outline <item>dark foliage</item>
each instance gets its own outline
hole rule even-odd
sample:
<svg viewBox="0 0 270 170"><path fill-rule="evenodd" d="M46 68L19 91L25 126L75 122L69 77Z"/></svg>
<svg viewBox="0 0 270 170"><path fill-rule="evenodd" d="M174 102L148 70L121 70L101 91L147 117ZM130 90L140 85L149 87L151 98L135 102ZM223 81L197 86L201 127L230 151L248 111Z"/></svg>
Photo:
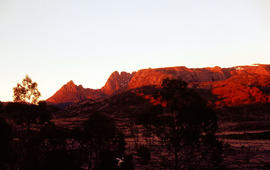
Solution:
<svg viewBox="0 0 270 170"><path fill-rule="evenodd" d="M41 102L37 105L17 103L7 103L2 109L1 115L7 119L10 125L0 119L0 135L2 149L0 155L0 169L45 170L54 170L59 169L76 170L86 166L89 169L101 170L110 169L133 170L138 165L151 167L153 159L159 155L151 153L160 148L160 152L166 152L166 157L160 154L160 160L164 159L167 161L162 168L189 169L195 169L199 167L207 169L219 168L221 147L214 134L217 129L217 119L214 111L208 107L204 101L197 93L192 90L187 88L187 84L180 80L165 80L161 89L150 87L145 87L141 89L133 89L133 91L116 95L104 102L97 103L87 107L92 108L85 112L90 117L83 123L76 127L69 128L56 126L51 120L53 112L57 110L52 106L46 104L46 102ZM143 133L147 134L152 143L139 143L141 130L137 129L137 125L144 125ZM162 103L160 105L154 104L145 99L140 95L145 93L149 96L153 96ZM129 137L134 138L135 144L128 143L126 151L126 139ZM14 149L16 157L11 154ZM120 122L123 117L126 122ZM12 133L11 126L15 133ZM105 110L100 109L102 106ZM130 134L126 133L128 130Z"/></svg>
<svg viewBox="0 0 270 170"><path fill-rule="evenodd" d="M142 145L138 147L137 152L139 154L137 154L140 158L140 163L144 165L147 165L151 159L151 150L147 147L143 145Z"/></svg>
<svg viewBox="0 0 270 170"><path fill-rule="evenodd" d="M0 118L0 169L7 169L9 164L10 164L12 158L12 154L13 152L11 147L12 137L12 130L10 126L8 125L4 119Z"/></svg>
<svg viewBox="0 0 270 170"><path fill-rule="evenodd" d="M31 123L36 123L43 124L47 122L47 124L52 117L50 112L45 102L40 102L39 105L28 104L18 103L8 103L6 106L4 111L6 114L5 116L10 119L14 120L17 123L15 124L26 125L28 129L29 128Z"/></svg>
<svg viewBox="0 0 270 170"><path fill-rule="evenodd" d="M2 111L3 105L1 101L0 104L0 114Z"/></svg>
<svg viewBox="0 0 270 170"><path fill-rule="evenodd" d="M94 167L97 169L112 169L116 168L115 162L116 158L124 155L124 150L125 145L124 138L121 133L117 129L113 121L102 113L93 113L89 118L84 124L83 139L84 143L86 143L86 148L88 152L89 156L89 167L92 167L94 161Z"/></svg>
<svg viewBox="0 0 270 170"><path fill-rule="evenodd" d="M137 123L141 123L153 133L159 137L161 145L166 147L168 152L173 155L174 165L174 169L185 168L199 168L197 167L212 168L217 167L217 162L222 161L217 157L213 158L211 155L221 152L221 146L214 136L217 129L217 118L215 113L212 109L208 107L204 100L193 90L188 88L186 83L180 80L174 80L165 79L157 97L161 96L161 101L166 103L166 107L162 108L161 106L150 108L137 117Z"/></svg>

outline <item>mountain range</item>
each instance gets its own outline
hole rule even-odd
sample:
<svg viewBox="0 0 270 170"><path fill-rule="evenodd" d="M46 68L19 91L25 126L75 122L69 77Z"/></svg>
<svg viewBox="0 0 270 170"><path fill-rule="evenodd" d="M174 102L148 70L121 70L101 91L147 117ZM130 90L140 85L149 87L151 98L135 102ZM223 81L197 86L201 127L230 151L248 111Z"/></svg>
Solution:
<svg viewBox="0 0 270 170"><path fill-rule="evenodd" d="M98 101L123 92L126 91L146 86L153 86L160 87L165 78L175 79L176 78L180 78L188 83L190 88L194 88L198 89L207 90L210 94L209 100L211 98L216 106L232 106L257 103L265 103L270 102L270 65L264 64L255 64L257 65L243 66L239 66L227 68L216 67L194 68L188 68L183 66L150 69L143 69L132 73L122 72L120 73L116 71L111 74L106 83L101 89L95 89L85 88L81 85L77 85L72 81L70 81L59 89L54 95L47 99L47 102L54 104L75 103L85 100L89 100Z"/></svg>

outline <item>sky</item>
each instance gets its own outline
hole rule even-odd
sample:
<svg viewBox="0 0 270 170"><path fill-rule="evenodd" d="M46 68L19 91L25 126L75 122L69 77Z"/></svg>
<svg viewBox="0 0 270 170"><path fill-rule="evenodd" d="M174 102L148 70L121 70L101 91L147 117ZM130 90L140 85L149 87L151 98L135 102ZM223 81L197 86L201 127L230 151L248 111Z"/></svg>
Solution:
<svg viewBox="0 0 270 170"><path fill-rule="evenodd" d="M114 70L130 72L145 68L151 68L175 66L200 67L216 66L227 67L259 63L270 64L270 0L264 0L0 0L0 101L12 101L13 89L27 74L36 82L42 95L41 99L46 99L55 93L59 88L70 80L89 88L101 88Z"/></svg>

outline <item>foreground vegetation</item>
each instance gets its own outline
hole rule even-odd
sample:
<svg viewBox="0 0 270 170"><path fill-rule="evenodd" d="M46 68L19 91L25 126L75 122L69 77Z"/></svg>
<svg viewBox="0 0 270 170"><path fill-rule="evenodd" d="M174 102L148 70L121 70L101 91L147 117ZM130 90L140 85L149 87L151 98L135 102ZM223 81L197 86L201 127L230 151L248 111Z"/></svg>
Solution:
<svg viewBox="0 0 270 170"><path fill-rule="evenodd" d="M2 103L0 117L0 148L0 169L41 170L52 170L65 169L69 170L88 169L197 169L258 168L267 168L267 164L251 161L255 153L260 153L253 148L241 146L229 145L222 139L234 139L241 135L221 133L228 131L239 131L247 128L246 123L239 123L242 119L246 122L257 121L263 117L266 122L268 110L265 105L260 108L253 106L252 113L246 110L247 106L236 108L225 108L215 111L207 106L205 102L194 90L187 88L187 84L179 80L165 80L161 88L145 87L116 95L101 102L95 103L86 101L69 107L63 110L56 107L48 105L44 102L39 102L38 105L22 103ZM267 136L268 132L261 134L245 135L250 140ZM267 123L264 124L260 130L267 129ZM265 149L263 155L269 154ZM153 97L144 97L150 94ZM255 131L258 126L254 124Z"/></svg>

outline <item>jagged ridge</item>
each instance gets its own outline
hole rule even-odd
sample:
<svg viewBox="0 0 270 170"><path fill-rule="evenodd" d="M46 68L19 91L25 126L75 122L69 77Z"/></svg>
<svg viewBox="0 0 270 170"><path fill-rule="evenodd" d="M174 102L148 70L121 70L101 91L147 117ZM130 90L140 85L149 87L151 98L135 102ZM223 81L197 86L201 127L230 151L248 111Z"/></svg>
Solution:
<svg viewBox="0 0 270 170"><path fill-rule="evenodd" d="M258 65L246 66L239 66L228 68L215 67L199 68L173 67L150 69L143 69L133 73L121 72L120 74L116 71L111 74L106 83L102 88L97 90L89 89L84 89L81 85L77 86L71 81L65 85L51 97L47 101L54 103L71 102L76 102L88 99L96 100L122 92L126 90L151 85L160 86L164 78L180 78L188 82L193 87L208 89L212 90L212 94L217 96L216 104L221 106L228 105L236 105L263 102L263 103L270 102L270 65L256 64Z"/></svg>
<svg viewBox="0 0 270 170"><path fill-rule="evenodd" d="M70 81L59 89L54 95L47 99L47 102L58 104L61 103L74 103L87 99L91 99L95 100L97 99L106 97L106 95L99 90L96 90L87 88L83 88L82 84L78 86L74 84L74 83L72 80Z"/></svg>

